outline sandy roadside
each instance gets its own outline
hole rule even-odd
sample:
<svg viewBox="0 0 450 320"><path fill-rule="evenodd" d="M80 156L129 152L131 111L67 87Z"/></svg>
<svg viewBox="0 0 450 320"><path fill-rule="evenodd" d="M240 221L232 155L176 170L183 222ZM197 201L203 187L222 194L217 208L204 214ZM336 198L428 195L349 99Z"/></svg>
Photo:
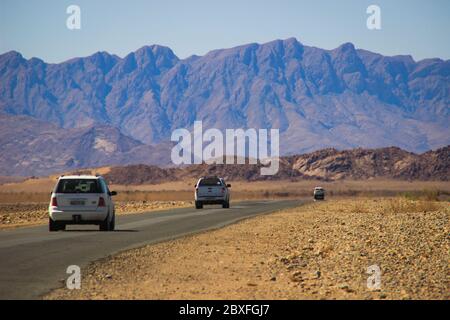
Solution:
<svg viewBox="0 0 450 320"><path fill-rule="evenodd" d="M92 264L84 270L81 290L58 289L48 295L45 299L449 299L449 203L412 201L401 199L366 199L362 200L341 200L318 203L248 220L222 229L155 245L127 251ZM381 269L381 289L373 292L367 288L367 267L377 264Z"/></svg>
<svg viewBox="0 0 450 320"><path fill-rule="evenodd" d="M48 203L19 203L7 204L0 204L0 229L12 228L36 225L44 224L48 224ZM116 213L119 215L141 213L183 207L193 207L194 205L193 201L119 201L115 203Z"/></svg>

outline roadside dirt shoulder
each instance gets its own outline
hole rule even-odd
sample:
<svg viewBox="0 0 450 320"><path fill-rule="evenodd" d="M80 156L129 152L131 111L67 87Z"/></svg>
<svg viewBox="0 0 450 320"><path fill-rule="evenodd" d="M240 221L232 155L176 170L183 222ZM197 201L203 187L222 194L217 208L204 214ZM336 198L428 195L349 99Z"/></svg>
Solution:
<svg viewBox="0 0 450 320"><path fill-rule="evenodd" d="M402 199L352 199L316 203L252 219L218 230L125 252L92 264L83 271L82 290L57 289L45 299L449 299L449 210L448 203L413 201ZM381 289L373 291L367 288L368 266L378 265L381 270Z"/></svg>

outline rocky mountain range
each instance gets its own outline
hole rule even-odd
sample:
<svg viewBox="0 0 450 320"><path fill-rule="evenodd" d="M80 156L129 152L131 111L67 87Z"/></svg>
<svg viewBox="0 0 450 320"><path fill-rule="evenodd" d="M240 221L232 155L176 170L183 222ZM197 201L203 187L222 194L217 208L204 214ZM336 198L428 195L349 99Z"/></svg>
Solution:
<svg viewBox="0 0 450 320"><path fill-rule="evenodd" d="M150 165L136 165L113 167L104 177L112 183L129 185L150 184L156 184L164 182L186 180L195 180L202 176L215 175L234 181L287 180L313 179L317 180L332 181L345 179L364 180L375 178L409 180L433 180L450 181L450 145L435 151L430 151L419 155L394 147L375 149L364 149L360 148L349 150L339 151L335 149L325 149L302 155L282 157L280 161L280 169L276 175L270 176L260 176L260 165L252 165L248 164L242 165L208 165L204 164L187 166L182 168L162 168Z"/></svg>
<svg viewBox="0 0 450 320"><path fill-rule="evenodd" d="M143 163L160 165L169 163L171 131L178 128L191 128L194 120L202 120L204 128L279 128L281 155L301 154L327 148L345 149L396 146L412 152L423 152L450 144L450 60L430 59L415 62L410 56L385 56L356 48L349 42L331 51L307 46L293 38L261 44L249 44L229 49L214 50L205 55L179 59L169 48L157 45L146 46L122 58L105 52L56 64L49 64L37 58L25 59L20 53L12 51L0 55L0 149L0 175L38 175L68 169L109 164Z"/></svg>

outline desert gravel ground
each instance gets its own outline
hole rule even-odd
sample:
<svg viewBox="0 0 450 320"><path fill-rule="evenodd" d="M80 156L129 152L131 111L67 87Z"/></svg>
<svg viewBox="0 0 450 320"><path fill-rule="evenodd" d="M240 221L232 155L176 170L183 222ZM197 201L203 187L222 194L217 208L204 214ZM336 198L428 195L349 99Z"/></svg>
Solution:
<svg viewBox="0 0 450 320"><path fill-rule="evenodd" d="M48 203L19 203L7 204L0 204L0 229L15 227L35 225L48 223ZM194 206L193 201L119 201L115 203L116 213L121 215L124 214L132 214L173 208Z"/></svg>
<svg viewBox="0 0 450 320"><path fill-rule="evenodd" d="M352 199L320 202L252 219L218 230L124 252L92 264L83 271L82 290L56 289L45 299L449 299L449 202L412 201L401 198L390 199ZM381 270L381 289L373 291L367 288L367 267L377 264Z"/></svg>

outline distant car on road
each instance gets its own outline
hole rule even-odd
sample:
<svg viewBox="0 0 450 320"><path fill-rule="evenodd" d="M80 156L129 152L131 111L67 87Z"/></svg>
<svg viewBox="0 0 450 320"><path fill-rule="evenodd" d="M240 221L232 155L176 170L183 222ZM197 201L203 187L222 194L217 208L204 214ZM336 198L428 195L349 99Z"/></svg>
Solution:
<svg viewBox="0 0 450 320"><path fill-rule="evenodd" d="M321 187L315 187L314 190L314 194L313 192L314 198L314 200L324 200L325 198L325 190Z"/></svg>
<svg viewBox="0 0 450 320"><path fill-rule="evenodd" d="M223 178L221 178L214 176L209 177L203 177L199 179L195 186L195 207L198 209L202 209L204 204L221 204L223 208L230 208L230 193L229 188L231 188L231 184L226 184Z"/></svg>
<svg viewBox="0 0 450 320"><path fill-rule="evenodd" d="M75 225L90 224L99 225L100 231L113 231L115 227L115 209L112 197L118 194L114 191L110 191L106 182L101 176L79 175L73 176L62 176L58 178L58 181L52 193L49 208L49 231L65 230L66 225Z"/></svg>

